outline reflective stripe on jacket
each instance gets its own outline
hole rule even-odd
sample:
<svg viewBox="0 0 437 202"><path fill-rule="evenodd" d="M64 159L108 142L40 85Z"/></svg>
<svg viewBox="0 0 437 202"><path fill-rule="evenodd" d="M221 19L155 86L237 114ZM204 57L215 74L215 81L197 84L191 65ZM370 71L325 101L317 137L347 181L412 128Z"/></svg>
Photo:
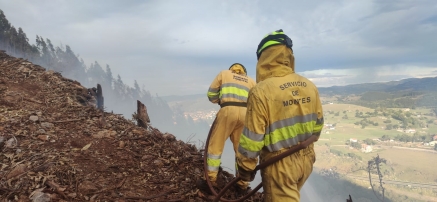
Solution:
<svg viewBox="0 0 437 202"><path fill-rule="evenodd" d="M238 74L234 73L230 70L222 70L216 77L209 87L207 95L209 100L213 103L218 103L222 104L228 102L240 102L247 103L248 94L250 90L255 84L254 80L245 75Z"/></svg>

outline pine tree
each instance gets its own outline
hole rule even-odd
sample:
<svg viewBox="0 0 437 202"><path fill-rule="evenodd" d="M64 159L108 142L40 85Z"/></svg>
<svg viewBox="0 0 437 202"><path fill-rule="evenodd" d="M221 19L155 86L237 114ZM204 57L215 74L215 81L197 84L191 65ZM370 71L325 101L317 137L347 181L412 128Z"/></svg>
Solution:
<svg viewBox="0 0 437 202"><path fill-rule="evenodd" d="M9 40L9 47L8 45L9 50L6 50L9 52L14 55L16 55L16 47L18 35L17 31L13 25L9 31L9 36L8 34Z"/></svg>
<svg viewBox="0 0 437 202"><path fill-rule="evenodd" d="M112 86L113 77L112 72L109 65L107 63L106 68L106 76L105 76L107 83L108 83Z"/></svg>
<svg viewBox="0 0 437 202"><path fill-rule="evenodd" d="M7 48L8 43L9 39L9 31L11 27L11 25L4 14L4 13L0 8L0 49L6 50Z"/></svg>

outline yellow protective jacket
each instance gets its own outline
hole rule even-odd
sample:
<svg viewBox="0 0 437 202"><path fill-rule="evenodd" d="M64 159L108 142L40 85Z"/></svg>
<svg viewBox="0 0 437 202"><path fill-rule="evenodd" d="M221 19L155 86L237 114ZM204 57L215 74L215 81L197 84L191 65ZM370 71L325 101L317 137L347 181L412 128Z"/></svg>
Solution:
<svg viewBox="0 0 437 202"><path fill-rule="evenodd" d="M323 125L323 116L322 107L317 88L310 80L294 72L294 56L291 50L283 45L272 46L265 50L259 59L257 66L256 80L257 85L250 90L247 106L247 111L244 128L240 140L237 157L238 166L247 171L252 171L258 162L258 157L261 153L261 158L271 152L279 151L298 144L298 143L307 139L312 135L320 136Z"/></svg>
<svg viewBox="0 0 437 202"><path fill-rule="evenodd" d="M217 75L209 87L207 95L209 100L213 103L217 103L221 105L227 102L246 103L247 101L249 90L255 85L255 81L244 74L238 74L234 73L230 70L223 70Z"/></svg>

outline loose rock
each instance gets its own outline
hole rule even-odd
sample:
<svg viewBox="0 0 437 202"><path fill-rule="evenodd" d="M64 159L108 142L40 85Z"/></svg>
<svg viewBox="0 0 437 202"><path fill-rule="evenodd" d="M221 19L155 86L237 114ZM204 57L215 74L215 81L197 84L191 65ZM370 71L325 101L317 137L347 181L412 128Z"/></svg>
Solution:
<svg viewBox="0 0 437 202"><path fill-rule="evenodd" d="M47 141L49 138L49 136L47 135L38 135L38 137L40 140Z"/></svg>
<svg viewBox="0 0 437 202"><path fill-rule="evenodd" d="M42 122L44 123L41 123L41 126L48 129L52 128L54 125L54 124L46 122Z"/></svg>
<svg viewBox="0 0 437 202"><path fill-rule="evenodd" d="M37 116L30 116L29 119L30 120L34 122L38 121L39 117Z"/></svg>

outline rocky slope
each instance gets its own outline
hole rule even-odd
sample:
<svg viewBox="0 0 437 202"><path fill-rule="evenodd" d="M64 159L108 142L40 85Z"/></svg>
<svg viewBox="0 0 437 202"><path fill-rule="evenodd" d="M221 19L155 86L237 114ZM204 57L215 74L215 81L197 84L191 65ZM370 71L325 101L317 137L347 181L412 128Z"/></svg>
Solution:
<svg viewBox="0 0 437 202"><path fill-rule="evenodd" d="M156 128L147 129L136 126L134 122L116 114L98 111L94 105L93 97L89 95L88 90L77 82L63 77L58 73L46 70L25 60L11 57L4 52L0 53L0 201L206 201L211 198L204 195L195 186L195 182L203 173L202 153L193 145L177 140L172 134L162 133ZM221 172L219 177L222 186L234 177L229 173ZM247 201L261 201L262 195L258 194ZM230 199L234 198L233 189L225 196Z"/></svg>

